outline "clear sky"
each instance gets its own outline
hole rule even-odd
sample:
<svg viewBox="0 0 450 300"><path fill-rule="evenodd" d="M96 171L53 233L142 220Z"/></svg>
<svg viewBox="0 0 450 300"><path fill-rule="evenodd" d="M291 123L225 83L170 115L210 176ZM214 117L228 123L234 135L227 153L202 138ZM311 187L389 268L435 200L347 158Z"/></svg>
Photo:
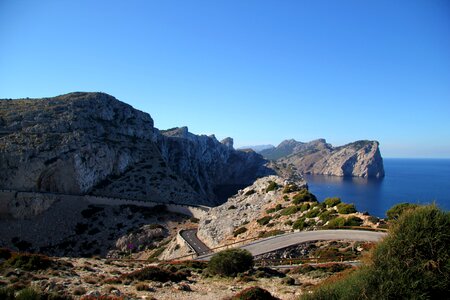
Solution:
<svg viewBox="0 0 450 300"><path fill-rule="evenodd" d="M150 114L159 129L187 125L193 133L214 134L219 139L229 136L235 138L235 146L277 143L289 138L305 141L323 137L333 144L342 144L359 139L375 139L380 141L383 157L450 157L450 0L422 0L291 1L239 0L214 1L86 0L0 0L0 98L39 97L52 96L74 91L100 91L108 93Z"/></svg>

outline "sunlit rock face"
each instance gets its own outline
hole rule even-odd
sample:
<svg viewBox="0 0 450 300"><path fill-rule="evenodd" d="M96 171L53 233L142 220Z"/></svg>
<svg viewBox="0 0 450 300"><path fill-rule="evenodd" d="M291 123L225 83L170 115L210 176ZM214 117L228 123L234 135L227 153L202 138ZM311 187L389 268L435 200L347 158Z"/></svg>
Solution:
<svg viewBox="0 0 450 300"><path fill-rule="evenodd" d="M104 93L84 93L78 92L51 98L7 100L0 100L0 188L22 191L33 191L69 194L91 194L114 197L165 202L212 205L217 204L216 190L223 186L237 186L251 184L257 177L272 172L263 165L267 162L259 155L253 152L238 151L233 148L233 141L230 137L220 143L214 136L194 135L185 127L161 132L153 126L153 121L149 114L140 111Z"/></svg>
<svg viewBox="0 0 450 300"><path fill-rule="evenodd" d="M369 177L374 177L379 178L384 176L383 160L380 153L379 144L377 141L358 141L338 147L334 147L326 142L323 138L306 143L290 140L283 141L280 145L275 148L266 150L260 152L263 156L282 164L291 165L298 171L305 174L318 174L340 176Z"/></svg>

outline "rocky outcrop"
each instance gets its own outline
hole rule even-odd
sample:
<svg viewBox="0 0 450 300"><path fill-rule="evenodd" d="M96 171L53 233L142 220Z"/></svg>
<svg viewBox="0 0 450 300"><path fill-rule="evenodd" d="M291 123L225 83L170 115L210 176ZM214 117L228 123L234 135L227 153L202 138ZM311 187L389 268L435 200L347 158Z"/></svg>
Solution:
<svg viewBox="0 0 450 300"><path fill-rule="evenodd" d="M326 142L323 138L308 143L298 142L294 140L286 140L274 149L265 150L261 152L264 157L275 160L280 164L293 166L298 171L304 174L318 174L340 176L369 177L374 177L379 178L384 176L384 171L383 162L377 141L359 141L338 147L334 147Z"/></svg>
<svg viewBox="0 0 450 300"><path fill-rule="evenodd" d="M201 218L199 224L198 237L210 247L212 248L217 246L223 242L225 238L232 236L234 230L239 227L255 220L264 212L263 207L284 195L281 189L268 191L267 189L272 182L276 183L280 188L285 185L294 183L299 189L307 187L306 182L301 179L292 180L283 178L279 176L272 175L258 179L251 185L240 191L226 202L222 205L212 208L205 216Z"/></svg>
<svg viewBox="0 0 450 300"><path fill-rule="evenodd" d="M261 156L253 151L241 151L233 149L233 139L227 138L220 142L216 139L214 135L209 136L203 135L195 135L189 132L187 127L182 127L163 131L158 136L158 145L163 157L168 163L170 168L184 179L195 191L209 199L218 199L220 191L229 188L228 194L233 194L237 191L239 187L244 187L253 183L259 177L270 174L274 174L274 171L265 166L266 162Z"/></svg>
<svg viewBox="0 0 450 300"><path fill-rule="evenodd" d="M213 136L196 135L189 133L186 127L161 132L153 126L153 121L149 114L140 111L104 93L84 93L78 92L51 98L38 99L0 100L0 188L21 191L37 191L77 195L90 194L113 197L164 202L211 205L216 204L218 191L224 187L229 187L232 194L241 186L248 185L261 175L267 174L270 170L263 165L267 162L256 152L237 151L233 147L233 140L228 138L220 142Z"/></svg>

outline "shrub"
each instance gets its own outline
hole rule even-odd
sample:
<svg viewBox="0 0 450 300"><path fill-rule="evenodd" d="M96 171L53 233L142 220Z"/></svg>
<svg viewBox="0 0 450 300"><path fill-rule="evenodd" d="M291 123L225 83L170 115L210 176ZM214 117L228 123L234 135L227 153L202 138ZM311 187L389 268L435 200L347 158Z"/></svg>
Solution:
<svg viewBox="0 0 450 300"><path fill-rule="evenodd" d="M267 267L259 267L255 270L254 274L256 278L271 278L275 277L282 278L286 277L286 275L278 270Z"/></svg>
<svg viewBox="0 0 450 300"><path fill-rule="evenodd" d="M278 189L278 187L279 187L277 183L273 181L270 181L268 186L267 187L265 191L267 192L265 193Z"/></svg>
<svg viewBox="0 0 450 300"><path fill-rule="evenodd" d="M284 216L285 216L294 214L298 212L299 211L299 207L295 206L290 206L285 208L279 213Z"/></svg>
<svg viewBox="0 0 450 300"><path fill-rule="evenodd" d="M41 300L41 294L37 291L31 288L25 288L18 293L15 298L17 300Z"/></svg>
<svg viewBox="0 0 450 300"><path fill-rule="evenodd" d="M363 220L358 217L354 216L352 216L348 218L345 222L345 226L360 226L363 222Z"/></svg>
<svg viewBox="0 0 450 300"><path fill-rule="evenodd" d="M243 290L232 297L231 300L276 300L279 299L273 296L266 290L259 287L250 287Z"/></svg>
<svg viewBox="0 0 450 300"><path fill-rule="evenodd" d="M390 208L386 213L387 216L389 220L397 220L403 212L407 211L407 210L416 208L419 205L407 203L399 203L401 204L397 204Z"/></svg>
<svg viewBox="0 0 450 300"><path fill-rule="evenodd" d="M277 204L275 207L275 211L278 211L284 208L283 207L281 204Z"/></svg>
<svg viewBox="0 0 450 300"><path fill-rule="evenodd" d="M313 218L317 217L320 213L320 210L318 209L312 209L308 211L305 215L305 217L309 218Z"/></svg>
<svg viewBox="0 0 450 300"><path fill-rule="evenodd" d="M295 192L300 190L300 188L295 184L289 184L285 186L283 190L283 193L290 193Z"/></svg>
<svg viewBox="0 0 450 300"><path fill-rule="evenodd" d="M27 271L34 271L41 270L49 268L52 264L52 260L48 257L42 255L22 253L13 253L11 257L4 263L9 267L21 269Z"/></svg>
<svg viewBox="0 0 450 300"><path fill-rule="evenodd" d="M262 226L263 225L265 225L269 223L272 218L271 216L265 216L257 220L257 223Z"/></svg>
<svg viewBox="0 0 450 300"><path fill-rule="evenodd" d="M302 202L317 202L317 198L307 190L305 189L303 189L293 197L293 201L291 201L295 204L298 204Z"/></svg>
<svg viewBox="0 0 450 300"><path fill-rule="evenodd" d="M0 288L0 299L7 300L14 300L14 296L15 292L14 289L5 287L4 288Z"/></svg>
<svg viewBox="0 0 450 300"><path fill-rule="evenodd" d="M368 221L374 224L377 224L379 222L379 218L378 218L374 216L369 216L368 219Z"/></svg>
<svg viewBox="0 0 450 300"><path fill-rule="evenodd" d="M290 226L294 223L293 222L292 220L288 220L283 224Z"/></svg>
<svg viewBox="0 0 450 300"><path fill-rule="evenodd" d="M287 285L295 285L295 279L291 277L286 277L282 279L281 283Z"/></svg>
<svg viewBox="0 0 450 300"><path fill-rule="evenodd" d="M303 230L305 226L306 225L305 220L304 218L300 218L298 219L293 223L292 228L295 230Z"/></svg>
<svg viewBox="0 0 450 300"><path fill-rule="evenodd" d="M327 227L340 227L345 226L346 220L344 217L340 217L333 219L328 222Z"/></svg>
<svg viewBox="0 0 450 300"><path fill-rule="evenodd" d="M230 205L228 208L228 210L236 209L236 206L234 205Z"/></svg>
<svg viewBox="0 0 450 300"><path fill-rule="evenodd" d="M235 277L237 274L253 269L253 257L251 253L246 250L240 249L228 249L220 252L212 256L210 260L208 266L208 272L214 275L228 276Z"/></svg>
<svg viewBox="0 0 450 300"><path fill-rule="evenodd" d="M283 198L285 201L289 201L291 199L286 195L284 195Z"/></svg>
<svg viewBox="0 0 450 300"><path fill-rule="evenodd" d="M320 213L319 218L321 220L324 222L326 222L332 219L336 216L336 211L334 210L327 211L329 210Z"/></svg>
<svg viewBox="0 0 450 300"><path fill-rule="evenodd" d="M267 209L266 212L268 214L274 213L276 211L275 208L269 208L271 209Z"/></svg>
<svg viewBox="0 0 450 300"><path fill-rule="evenodd" d="M191 216L190 221L193 223L199 223L200 220L198 218L192 217Z"/></svg>
<svg viewBox="0 0 450 300"><path fill-rule="evenodd" d="M328 207L333 207L339 204L340 202L341 204L341 199L337 197L332 197L330 198L326 198L324 201L325 205Z"/></svg>
<svg viewBox="0 0 450 300"><path fill-rule="evenodd" d="M310 204L308 203L303 203L300 207L300 211L303 212L309 209L310 208Z"/></svg>
<svg viewBox="0 0 450 300"><path fill-rule="evenodd" d="M245 227L241 227L235 230L234 230L233 234L235 238L236 237L241 234L246 232L248 229Z"/></svg>
<svg viewBox="0 0 450 300"><path fill-rule="evenodd" d="M123 275L124 278L134 280L143 281L148 280L161 282L165 282L169 281L178 282L182 280L186 280L187 274L184 272L172 272L168 270L155 266L149 266L144 268L137 270L128 274Z"/></svg>
<svg viewBox="0 0 450 300"><path fill-rule="evenodd" d="M305 295L303 299L443 299L447 299L450 288L450 236L448 228L450 228L450 213L441 211L434 205L421 206L403 211L389 229L389 235L380 242L372 251L371 260L368 265L361 268L340 280L333 283L324 284L311 295Z"/></svg>
<svg viewBox="0 0 450 300"><path fill-rule="evenodd" d="M355 208L354 204L349 204L341 203L337 205L337 207L338 213L343 214L347 214L354 213L356 212L356 208Z"/></svg>

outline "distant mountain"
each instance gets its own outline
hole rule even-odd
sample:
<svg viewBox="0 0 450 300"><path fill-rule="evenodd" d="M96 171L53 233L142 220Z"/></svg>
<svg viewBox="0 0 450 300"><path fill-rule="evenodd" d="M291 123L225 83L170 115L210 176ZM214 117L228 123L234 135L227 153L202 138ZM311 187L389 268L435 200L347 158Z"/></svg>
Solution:
<svg viewBox="0 0 450 300"><path fill-rule="evenodd" d="M269 149L273 149L276 147L270 144L266 144L268 145L262 145L246 146L238 148L238 150L242 150L251 149L256 152L259 153L265 150Z"/></svg>
<svg viewBox="0 0 450 300"><path fill-rule="evenodd" d="M305 143L290 139L282 142L276 148L263 150L259 153L267 159L275 161L279 165L291 165L295 170L305 174L319 174L339 176L372 177L384 177L384 172L383 161L379 149L379 143L376 141L370 141L364 140L351 143L338 147L334 147L330 144L326 143L326 139L319 139Z"/></svg>

